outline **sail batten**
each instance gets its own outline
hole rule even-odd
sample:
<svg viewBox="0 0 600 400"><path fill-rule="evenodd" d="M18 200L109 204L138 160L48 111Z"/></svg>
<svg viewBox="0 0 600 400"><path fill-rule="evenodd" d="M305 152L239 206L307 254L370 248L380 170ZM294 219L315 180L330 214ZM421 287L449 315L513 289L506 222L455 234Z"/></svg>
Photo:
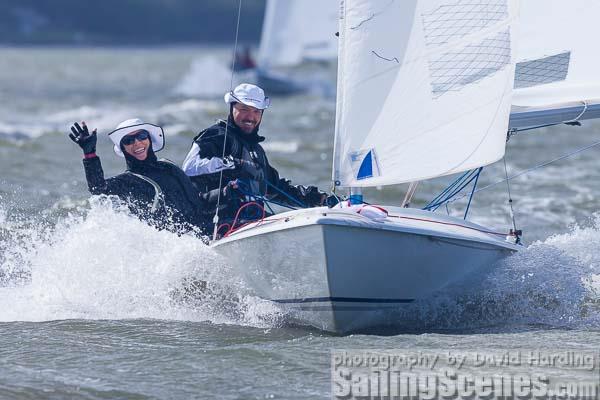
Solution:
<svg viewBox="0 0 600 400"><path fill-rule="evenodd" d="M359 187L386 185L426 179L462 171L494 162L503 157L514 76L514 25L516 10L516 0L422 0L392 1L383 9L379 0L346 0L341 3L337 109L333 177L337 185Z"/></svg>

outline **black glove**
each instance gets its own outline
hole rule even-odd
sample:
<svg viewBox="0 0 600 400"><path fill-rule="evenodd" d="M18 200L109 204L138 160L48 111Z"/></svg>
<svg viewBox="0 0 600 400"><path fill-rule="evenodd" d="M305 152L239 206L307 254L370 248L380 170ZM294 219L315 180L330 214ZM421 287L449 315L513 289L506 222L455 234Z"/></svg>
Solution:
<svg viewBox="0 0 600 400"><path fill-rule="evenodd" d="M229 200L235 197L237 197L238 192L237 191L239 187L239 183L237 179L236 180L228 182L226 186L222 188L222 198L226 200Z"/></svg>
<svg viewBox="0 0 600 400"><path fill-rule="evenodd" d="M233 157L229 155L222 158L223 166L219 171L221 170L237 168L238 166L235 162Z"/></svg>
<svg viewBox="0 0 600 400"><path fill-rule="evenodd" d="M239 169L242 168L243 162L243 160L236 158L231 155L228 155L223 158L223 163L228 166L233 165L235 169Z"/></svg>
<svg viewBox="0 0 600 400"><path fill-rule="evenodd" d="M71 132L72 132L69 136L71 140L81 147L85 155L95 153L96 151L97 135L97 131L95 128L91 134L90 134L86 125L85 122L82 122L83 127L81 127L76 121L72 127L71 125Z"/></svg>
<svg viewBox="0 0 600 400"><path fill-rule="evenodd" d="M244 178L255 180L260 182L265 179L263 170L259 166L259 165L251 161L230 157L234 164L235 167L244 173Z"/></svg>
<svg viewBox="0 0 600 400"><path fill-rule="evenodd" d="M231 181L221 189L214 189L209 191L205 193L199 193L200 197L206 202L208 206L205 210L206 211L212 208L212 211L205 212L206 216L214 211L214 207L220 201L220 210L229 207L233 202L233 204L240 199L238 189L238 180L234 180L236 181Z"/></svg>

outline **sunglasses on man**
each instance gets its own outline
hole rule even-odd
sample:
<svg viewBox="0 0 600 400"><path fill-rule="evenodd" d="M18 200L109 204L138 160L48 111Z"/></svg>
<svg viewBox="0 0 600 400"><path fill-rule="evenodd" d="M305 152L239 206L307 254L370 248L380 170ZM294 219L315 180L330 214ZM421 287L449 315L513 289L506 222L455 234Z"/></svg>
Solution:
<svg viewBox="0 0 600 400"><path fill-rule="evenodd" d="M121 143L124 145L131 145L136 141L134 140L142 141L148 139L150 136L149 132L145 130L140 130L140 131L134 134L127 135L125 136L121 139Z"/></svg>

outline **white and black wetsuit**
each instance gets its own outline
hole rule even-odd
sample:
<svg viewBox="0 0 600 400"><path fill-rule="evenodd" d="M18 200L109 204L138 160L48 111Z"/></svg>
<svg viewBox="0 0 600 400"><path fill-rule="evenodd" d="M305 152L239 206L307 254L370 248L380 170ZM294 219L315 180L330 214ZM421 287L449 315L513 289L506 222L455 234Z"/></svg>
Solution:
<svg viewBox="0 0 600 400"><path fill-rule="evenodd" d="M297 207L301 206L310 207L320 205L324 193L319 191L315 186L292 185L290 181L279 177L278 171L270 165L264 150L260 144L265 138L258 135L258 129L249 134L240 130L230 116L229 123L221 120L214 125L203 131L194 138L194 143L183 164L183 169L200 191L207 191L218 189L220 171L223 170L223 185L230 181L238 179L247 183L250 194L266 197L277 202ZM239 160L246 161L236 166L223 160L223 147L226 142L225 157L232 157ZM224 140L227 128L227 140Z"/></svg>
<svg viewBox="0 0 600 400"><path fill-rule="evenodd" d="M158 159L150 148L146 160L140 161L125 153L128 168L126 172L105 180L100 160L97 156L83 160L84 167L89 190L93 194L115 195L127 202L130 208L131 212L160 229L166 229L181 234L189 231L194 227L198 227L206 233L210 225L210 221L216 202L217 192L205 194L200 193L181 169L171 162Z"/></svg>

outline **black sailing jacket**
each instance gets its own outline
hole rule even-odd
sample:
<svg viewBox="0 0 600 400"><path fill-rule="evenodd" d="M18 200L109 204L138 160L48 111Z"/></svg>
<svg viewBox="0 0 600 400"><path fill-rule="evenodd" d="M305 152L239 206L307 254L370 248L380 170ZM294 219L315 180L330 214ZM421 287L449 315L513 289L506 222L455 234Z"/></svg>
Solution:
<svg viewBox="0 0 600 400"><path fill-rule="evenodd" d="M235 169L223 170L223 185L230 181L240 179L249 182L249 190L251 194L265 196L275 201L296 207L301 206L311 207L320 205L323 194L314 186L292 185L290 181L279 177L278 171L270 165L264 150L260 143L266 139L258 134L257 130L249 134L240 130L229 116L229 126L222 120L198 134L194 139L200 150L198 157L209 159L215 157L222 157L224 140L226 144L224 155L249 162L238 165ZM206 192L219 188L219 172L190 177L200 191ZM225 141L226 128L227 130L227 140Z"/></svg>
<svg viewBox="0 0 600 400"><path fill-rule="evenodd" d="M96 157L83 160L84 167L89 190L93 194L115 195L127 202L132 213L138 216L159 229L166 229L181 234L189 231L196 227L206 233L210 223L210 218L216 203L216 192L202 195L194 186L190 180L180 168L171 162L157 159L150 148L148 155L145 161L139 161L125 153L128 167L126 172L105 180L100 158Z"/></svg>

